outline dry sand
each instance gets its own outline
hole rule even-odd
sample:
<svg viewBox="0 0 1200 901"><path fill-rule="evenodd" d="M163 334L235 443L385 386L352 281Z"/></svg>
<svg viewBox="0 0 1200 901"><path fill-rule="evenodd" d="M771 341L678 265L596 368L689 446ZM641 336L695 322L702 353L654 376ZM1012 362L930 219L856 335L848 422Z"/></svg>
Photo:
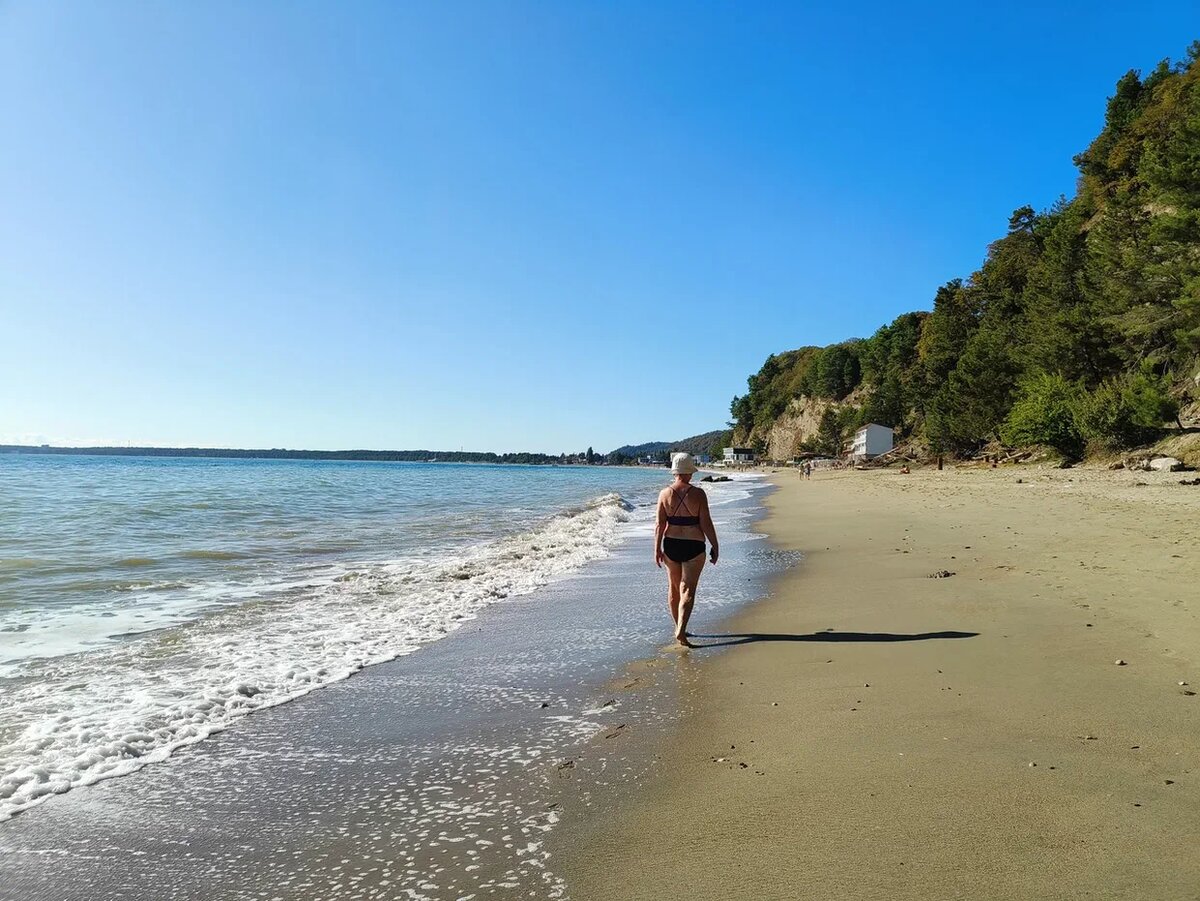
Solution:
<svg viewBox="0 0 1200 901"><path fill-rule="evenodd" d="M553 863L577 901L617 898L975 899L1090 898L1200 899L1200 694L1200 505L1200 487L1179 486L1180 475L1004 467L994 470L827 473L805 481L780 471L763 528L779 546L804 551L804 561L776 584L772 596L717 627L704 617L702 581L695 629L761 637L679 659L682 724L668 739L626 737L653 765L637 784L596 786L585 777L566 790Z"/></svg>

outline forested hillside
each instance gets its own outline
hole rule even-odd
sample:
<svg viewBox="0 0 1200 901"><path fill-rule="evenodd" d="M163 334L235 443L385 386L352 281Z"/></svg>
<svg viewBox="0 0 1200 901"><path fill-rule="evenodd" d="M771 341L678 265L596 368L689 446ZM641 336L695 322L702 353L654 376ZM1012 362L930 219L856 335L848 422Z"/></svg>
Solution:
<svg viewBox="0 0 1200 901"><path fill-rule="evenodd" d="M728 442L730 435L729 431L713 431L671 442L649 442L637 445L625 445L610 452L607 456L610 462L621 462L634 460L645 455L660 455L676 451L683 451L694 454L710 454L717 457L721 456L721 450Z"/></svg>
<svg viewBox="0 0 1200 901"><path fill-rule="evenodd" d="M1181 63L1162 62L1145 78L1133 70L1121 78L1108 102L1104 129L1075 160L1080 172L1076 196L1039 213L1026 205L1013 212L1005 233L988 247L982 267L968 278L950 280L935 292L931 312L907 312L865 339L771 355L731 407L737 441L763 444L774 423L802 403L825 402L819 429L797 438L795 448L834 450L849 430L868 420L896 427L903 437L923 438L932 452L971 452L994 440L1009 445L1046 444L1073 458L1090 448L1121 448L1147 443L1178 424L1179 410L1193 400L1200 342L1200 40Z"/></svg>

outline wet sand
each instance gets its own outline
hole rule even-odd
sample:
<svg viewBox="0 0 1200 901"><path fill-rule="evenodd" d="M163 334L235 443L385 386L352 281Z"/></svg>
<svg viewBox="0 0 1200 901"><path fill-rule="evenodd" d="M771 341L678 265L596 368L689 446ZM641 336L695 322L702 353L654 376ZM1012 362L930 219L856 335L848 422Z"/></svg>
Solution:
<svg viewBox="0 0 1200 901"><path fill-rule="evenodd" d="M803 551L805 560L776 581L770 598L733 616L698 643L710 647L676 656L682 717L666 735L625 737L627 753L643 755L650 768L638 781L598 787L585 766L560 793L565 820L548 845L573 898L802 898L806 899L1051 898L1200 899L1200 694L1200 487L1180 486L1182 475L1030 468L819 474L810 481L779 471L764 527L778 547Z"/></svg>

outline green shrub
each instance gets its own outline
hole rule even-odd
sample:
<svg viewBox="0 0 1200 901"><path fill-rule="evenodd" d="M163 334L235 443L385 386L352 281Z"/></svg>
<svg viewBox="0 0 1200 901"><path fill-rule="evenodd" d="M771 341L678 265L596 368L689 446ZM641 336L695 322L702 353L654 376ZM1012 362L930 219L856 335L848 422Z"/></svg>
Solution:
<svg viewBox="0 0 1200 901"><path fill-rule="evenodd" d="M1081 458L1084 448L1084 437L1077 423L1077 413L1083 398L1082 388L1059 375L1051 375L1042 373L1026 379L1020 386L1018 396L1001 429L1001 437L1007 444L1018 445L1042 444L1051 447L1069 459Z"/></svg>
<svg viewBox="0 0 1200 901"><path fill-rule="evenodd" d="M1125 448L1147 443L1153 440L1164 422L1175 417L1178 412L1178 405L1167 392L1162 380L1150 371L1144 369L1136 373L1105 381L1081 401L1077 413L1077 422L1084 437L1111 448Z"/></svg>

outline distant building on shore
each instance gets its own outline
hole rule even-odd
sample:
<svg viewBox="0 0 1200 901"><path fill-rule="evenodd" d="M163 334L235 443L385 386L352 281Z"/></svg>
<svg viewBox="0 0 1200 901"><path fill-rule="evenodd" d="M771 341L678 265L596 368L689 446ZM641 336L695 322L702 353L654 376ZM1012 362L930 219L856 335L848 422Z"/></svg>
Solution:
<svg viewBox="0 0 1200 901"><path fill-rule="evenodd" d="M727 447L723 449L723 459L726 465L740 465L753 464L756 460L756 454L752 448Z"/></svg>
<svg viewBox="0 0 1200 901"><path fill-rule="evenodd" d="M855 434L848 456L853 460L868 460L891 451L894 446L894 434L893 429L876 423L869 423L858 430Z"/></svg>

